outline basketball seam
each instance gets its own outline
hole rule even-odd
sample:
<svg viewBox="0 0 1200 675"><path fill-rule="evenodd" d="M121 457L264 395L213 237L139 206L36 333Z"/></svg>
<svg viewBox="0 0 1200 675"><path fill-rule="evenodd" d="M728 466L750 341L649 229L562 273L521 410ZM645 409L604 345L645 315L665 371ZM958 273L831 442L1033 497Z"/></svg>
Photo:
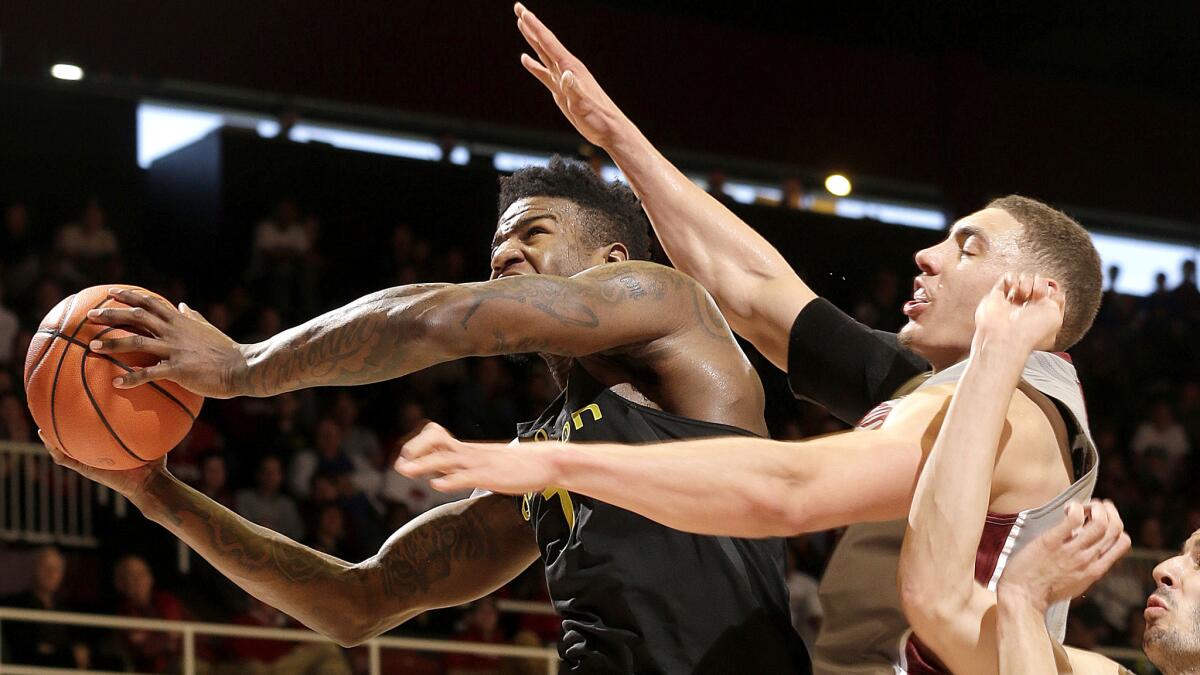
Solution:
<svg viewBox="0 0 1200 675"><path fill-rule="evenodd" d="M145 384L150 386L172 401L191 418L194 423L195 419L195 415L186 405L170 392L156 382L146 382ZM123 369L128 373L134 373L133 368L116 358L110 355L97 353L91 350L90 347L85 347L88 355L100 357L105 359ZM119 327L110 327L98 333L95 337L99 338L115 329ZM76 342L81 346L84 346L81 340Z"/></svg>
<svg viewBox="0 0 1200 675"><path fill-rule="evenodd" d="M32 379L33 375L49 353L50 349L54 342L54 336L61 334L61 329L70 316L70 311L73 307L79 295L73 293L68 304L64 309L63 315L58 324L58 328L48 330L40 329L35 332L48 332L52 336L42 354L37 360L25 378L25 386L26 394L28 397L28 392L29 384Z"/></svg>
<svg viewBox="0 0 1200 675"><path fill-rule="evenodd" d="M53 329L39 329L37 333L47 333L54 337L63 339L71 345L79 346L85 350L87 356L102 358L117 366L129 374L135 372L133 368L116 358L110 355L98 353L92 350L80 340L65 335ZM193 422L196 418L194 413L181 401L173 394L156 382L146 382L145 384L150 386L167 398L178 405L182 411L190 417ZM99 337L117 327L112 327L95 335Z"/></svg>
<svg viewBox="0 0 1200 675"><path fill-rule="evenodd" d="M56 412L56 393L61 371L67 355L69 353L70 341L68 341L68 347L64 349L57 366L52 384L50 395L51 422L58 445L60 449L69 456L74 457L65 446L65 443L58 431ZM74 339L86 321L86 312L84 317L75 328L69 339ZM107 297L90 309L98 309L111 300ZM70 316L69 312L66 316Z"/></svg>
<svg viewBox="0 0 1200 675"><path fill-rule="evenodd" d="M66 363L68 353L71 353L71 342L67 341L67 346L59 358L59 365L54 370L54 381L50 383L50 424L54 429L54 439L59 442L59 448L68 455L73 456L59 433L58 399L59 387L59 378L62 374L62 364ZM84 318L80 320L70 337L76 336L83 327L84 322L88 316L84 311ZM103 298L93 309L97 309L107 303L108 298ZM61 325L66 329L66 317L71 317L71 312L64 312L64 318ZM74 300L72 300L69 309L74 310Z"/></svg>
<svg viewBox="0 0 1200 675"><path fill-rule="evenodd" d="M90 389L90 386L86 377L86 367L88 354L86 350L81 359L80 371L83 388L100 420L113 438L127 454L140 461L145 462L151 461L143 458L132 451L125 443L113 428L100 408Z"/></svg>

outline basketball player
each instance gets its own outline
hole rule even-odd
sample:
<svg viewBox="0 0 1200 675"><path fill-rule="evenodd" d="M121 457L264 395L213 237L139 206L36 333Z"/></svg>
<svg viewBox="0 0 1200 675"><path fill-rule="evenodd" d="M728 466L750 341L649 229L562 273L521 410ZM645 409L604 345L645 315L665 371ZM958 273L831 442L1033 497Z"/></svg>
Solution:
<svg viewBox="0 0 1200 675"><path fill-rule="evenodd" d="M1065 316L1054 349L1067 349L1089 329L1101 297L1101 264L1086 232L1069 217L1037 201L1016 196L999 199L956 223L943 242L917 253L913 299L902 308L910 320L898 335L869 330L814 294L775 249L749 227L670 164L609 99L583 64L529 11L517 5L518 26L538 57L522 56L523 65L548 88L565 116L590 142L605 149L630 180L674 264L708 289L734 328L787 374L796 395L818 402L860 431L796 444L756 439L719 439L630 448L597 446L567 451L553 444L509 450L457 443L435 428L413 447L405 473L445 473L438 486L478 485L516 494L553 486L615 504L686 531L743 536L785 535L849 525L820 584L825 619L813 652L817 673L891 673L897 668L920 672L937 659L919 640L910 639L894 580L913 489L971 348L974 309L1004 272L1042 268L1064 296ZM1012 430L999 448L988 508L998 515L981 540L980 577L998 576L1007 556L1062 517L1062 504L1090 496L1098 462L1074 368L1065 357L1037 351L1028 362L1031 391L1009 403L1006 419ZM994 632L961 648L969 673L996 671ZM1046 619L1057 637L1064 631L1066 605L1052 607ZM988 613L977 607L977 625Z"/></svg>
<svg viewBox="0 0 1200 675"><path fill-rule="evenodd" d="M1056 287L1036 275L1007 275L982 301L976 311L971 356L918 481L903 542L898 579L903 609L917 636L954 672L974 672L975 650L970 647L984 632L992 635L988 643L1021 640L1035 622L1042 643L1015 661L1001 645L997 664L1001 673L1056 673L1056 655L1083 664L1096 656L1073 650L1062 651L1046 631L1045 614L1051 604L1071 600L1129 550L1130 541L1111 502L1092 502L1086 508L1077 503L1068 504L1068 517L1009 560L1010 568L1000 578L979 578L980 542L990 522L1000 517L987 511L1001 437L1007 433L1005 416L1012 399L1029 399L1037 373L1026 368L1032 350L1051 348L1062 325L1063 298ZM1022 581L1041 578L1051 565L1038 569L1037 551L1052 547L1074 560L1085 561L1081 586L1078 579L1057 579L1051 587L1056 595L1033 612L1011 613L1014 590L1025 587ZM1031 623L1024 626L1012 619L1028 618Z"/></svg>
<svg viewBox="0 0 1200 675"><path fill-rule="evenodd" d="M269 396L306 387L365 384L402 376L434 364L463 357L536 352L542 354L564 392L541 419L519 427L521 437L636 442L719 435L757 438L765 433L762 384L709 297L697 283L672 269L647 262L650 229L635 195L620 183L605 184L581 163L554 159L548 168L526 168L501 182L499 222L492 243L491 280L483 283L414 285L379 291L252 346L239 345L190 310L176 309L138 292L114 292L130 309L101 309L88 314L94 322L135 327L153 337L104 340L90 349L114 354L135 350L157 355L162 362L122 377L118 386L129 387L164 378L210 397ZM552 598L563 619L562 656L571 672L808 672L809 660L789 621L782 542L684 534L596 500L551 490L520 500L487 493L432 509L393 534L376 556L355 565L314 551L235 515L172 477L162 462L128 472L106 472L84 467L54 449L56 460L125 494L146 516L164 525L250 594L349 646L429 609L457 605L493 592L542 555Z"/></svg>
<svg viewBox="0 0 1200 675"><path fill-rule="evenodd" d="M916 633L937 651L956 648L963 638L946 639L957 632L977 630L964 606L992 603L986 588L972 579L976 561L975 543L984 529L997 441L1004 432L1004 403L1011 395L1022 396L1029 385L1018 381L1030 350L1052 342L1061 324L1060 298L1047 283L1008 279L985 299L977 311L972 356L917 485L902 551L899 579L904 610ZM1070 503L1066 517L1011 558L996 586L996 612L987 629L998 633L1000 672L1006 675L1063 672L1082 674L1131 675L1128 669L1099 654L1059 645L1048 633L1044 619L1047 607L1083 593L1129 550L1130 542L1112 502ZM1200 530L1186 542L1180 555L1159 564L1152 573L1159 586L1146 605L1143 645L1150 662L1169 675L1200 671ZM970 590L947 593L949 587Z"/></svg>
<svg viewBox="0 0 1200 675"><path fill-rule="evenodd" d="M1042 607L1079 593L1103 575L1107 568L1097 564L1093 548L1075 542L1088 537L1071 537L1072 528L1087 528L1090 523L1081 524L1083 513L1069 513L1065 521L1015 556L997 588L998 603L997 619L1001 665L1004 675L1047 672L1061 647L1047 634L1045 624L1040 620ZM1165 675L1185 675L1200 672L1200 533L1198 529L1184 544L1180 554L1160 563L1152 572L1158 588L1149 596L1144 613L1146 625L1143 635L1143 649L1148 660ZM1059 667L1060 671L1088 675L1132 675L1130 671L1102 655L1068 647L1066 651L1071 670Z"/></svg>

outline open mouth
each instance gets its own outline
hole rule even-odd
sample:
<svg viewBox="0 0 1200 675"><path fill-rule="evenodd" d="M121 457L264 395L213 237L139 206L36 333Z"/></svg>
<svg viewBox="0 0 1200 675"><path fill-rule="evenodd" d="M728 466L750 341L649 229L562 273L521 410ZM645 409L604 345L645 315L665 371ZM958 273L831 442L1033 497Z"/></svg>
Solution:
<svg viewBox="0 0 1200 675"><path fill-rule="evenodd" d="M914 290L912 298L904 304L902 312L909 318L915 318L925 311L931 301L927 290L918 282L914 282Z"/></svg>

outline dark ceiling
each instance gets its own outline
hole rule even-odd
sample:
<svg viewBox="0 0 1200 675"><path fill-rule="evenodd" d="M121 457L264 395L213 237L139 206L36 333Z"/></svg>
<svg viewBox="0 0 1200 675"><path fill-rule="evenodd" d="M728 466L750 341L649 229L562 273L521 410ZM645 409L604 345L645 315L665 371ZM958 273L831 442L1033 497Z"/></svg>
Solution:
<svg viewBox="0 0 1200 675"><path fill-rule="evenodd" d="M700 3L621 0L531 0L530 4L591 67L612 95L651 138L664 146L824 171L832 168L940 191L953 210L970 208L988 197L1017 190L1062 203L1197 222L1200 209L1200 2L1098 2L753 2ZM560 134L571 132L542 89L516 63L523 46L507 0L481 0L330 3L313 0L208 0L202 4L151 0L4 0L0 2L1 78L44 80L47 66L57 60L76 60L95 77L148 82L182 80L339 101Z"/></svg>

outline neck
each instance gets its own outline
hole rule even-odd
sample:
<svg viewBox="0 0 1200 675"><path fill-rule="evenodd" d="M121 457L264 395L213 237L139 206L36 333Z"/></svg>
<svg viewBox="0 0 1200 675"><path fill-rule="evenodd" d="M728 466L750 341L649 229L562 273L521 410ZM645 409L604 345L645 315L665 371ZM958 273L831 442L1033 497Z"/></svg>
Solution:
<svg viewBox="0 0 1200 675"><path fill-rule="evenodd" d="M555 382L561 390L566 388L569 373L574 364L574 358L562 356L552 354L540 353L539 355L546 363Z"/></svg>
<svg viewBox="0 0 1200 675"><path fill-rule="evenodd" d="M38 600L46 607L53 606L54 592L46 589L34 589L33 593Z"/></svg>

